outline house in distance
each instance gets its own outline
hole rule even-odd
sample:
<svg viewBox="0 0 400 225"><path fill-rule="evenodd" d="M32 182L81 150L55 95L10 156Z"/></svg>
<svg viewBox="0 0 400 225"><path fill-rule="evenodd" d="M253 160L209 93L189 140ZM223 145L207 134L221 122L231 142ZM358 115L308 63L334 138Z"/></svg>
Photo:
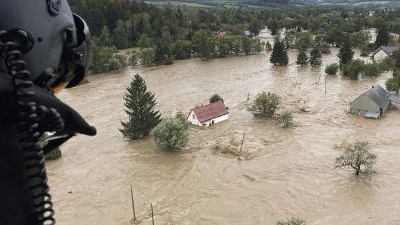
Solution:
<svg viewBox="0 0 400 225"><path fill-rule="evenodd" d="M373 52L371 58L375 60L382 60L393 55L394 52L400 50L400 46L382 46Z"/></svg>
<svg viewBox="0 0 400 225"><path fill-rule="evenodd" d="M198 106L192 109L189 114L187 118L190 123L194 125L201 126L205 126L207 127L216 123L218 123L227 120L229 117L229 113L227 109L222 101L218 101L218 102L211 103L207 105Z"/></svg>
<svg viewBox="0 0 400 225"><path fill-rule="evenodd" d="M386 113L392 100L395 100L390 92L389 92L379 85L375 85L370 89L362 94L357 98L350 103L350 112L354 114L362 115L368 118L373 118L377 119L385 113Z"/></svg>

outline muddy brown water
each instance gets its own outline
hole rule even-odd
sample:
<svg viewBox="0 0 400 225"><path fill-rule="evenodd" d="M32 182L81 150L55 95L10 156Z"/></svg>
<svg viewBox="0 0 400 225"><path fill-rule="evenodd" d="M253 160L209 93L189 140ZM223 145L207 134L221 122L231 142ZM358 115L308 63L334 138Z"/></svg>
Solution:
<svg viewBox="0 0 400 225"><path fill-rule="evenodd" d="M383 85L390 73L385 73L376 78L354 81L338 76L326 77L326 94L323 68L300 68L294 65L297 54L290 52L290 66L282 68L268 64L269 54L221 59L203 62L198 59L179 61L173 65L150 68L133 68L120 73L112 73L90 77L90 83L60 93L59 97L75 108L98 129L98 135L94 137L78 136L63 146L63 159L48 164L50 183L59 224L132 224L130 185L134 186L138 224L151 224L150 203L154 204L156 224L263 224L272 225L279 219L294 217L302 218L312 225L344 224L400 224L400 110L393 110L379 120L371 120L349 114L349 102L375 84ZM164 116L171 115L178 111L188 112L195 105L207 102L209 96L214 93L221 94L230 110L230 119L209 128L190 127L190 152L176 154L160 152L150 138L138 141L125 141L118 130L121 120L125 120L122 97L126 87L137 72L145 78L149 89L156 94L159 108ZM344 140L368 140L374 153L378 155L376 167L378 174L372 178L355 179L349 170L339 170L334 168L335 157L342 153L337 147ZM283 130L273 122L256 119L246 111L246 100L249 93L251 100L260 91L274 91L282 97L282 108L294 110L295 128ZM245 142L244 146L258 146L251 160L240 160L214 153L213 147L217 139L227 139L234 135L241 136L244 132L251 143ZM337 62L336 52L324 57L324 64Z"/></svg>

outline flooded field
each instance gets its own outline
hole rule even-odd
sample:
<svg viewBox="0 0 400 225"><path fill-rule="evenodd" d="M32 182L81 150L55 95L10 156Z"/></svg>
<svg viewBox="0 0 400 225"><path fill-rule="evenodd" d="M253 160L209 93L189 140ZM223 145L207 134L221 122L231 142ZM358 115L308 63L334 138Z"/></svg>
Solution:
<svg viewBox="0 0 400 225"><path fill-rule="evenodd" d="M395 109L379 120L371 120L349 114L349 102L375 84L383 85L390 73L386 73L376 78L354 81L338 76L326 77L326 94L323 68L300 68L293 64L298 54L291 52L289 67L274 67L269 64L269 54L244 57L220 59L204 62L197 59L178 61L174 65L143 69L137 68L118 73L92 76L89 83L61 93L60 97L84 115L99 130L96 137L77 136L63 147L63 159L48 164L51 189L54 198L58 223L70 225L81 224L131 224L132 214L130 195L130 185L134 186L138 224L151 224L150 203L154 205L156 224L197 224L206 225L261 224L272 225L279 219L294 217L302 218L312 225L357 225L400 224L400 128L400 111ZM150 90L155 93L161 113L165 116L181 111L187 112L196 105L207 102L210 95L216 92L222 96L230 110L230 119L209 128L190 127L189 152L176 154L160 152L150 138L139 141L125 141L118 130L121 120L125 120L122 97L126 86L136 73L140 73L145 79ZM378 174L371 178L354 178L350 171L334 169L335 157L342 153L336 146L347 140L369 140L373 152L379 157L376 166ZM282 98L282 108L293 110L296 127L289 129L282 129L272 121L256 119L246 109L246 101L248 94L252 100L261 91L277 92ZM215 153L214 146L218 139L229 139L233 136L240 136L245 132L247 137L243 149L251 148L253 155L248 161ZM336 52L330 55L324 55L324 64L337 62Z"/></svg>

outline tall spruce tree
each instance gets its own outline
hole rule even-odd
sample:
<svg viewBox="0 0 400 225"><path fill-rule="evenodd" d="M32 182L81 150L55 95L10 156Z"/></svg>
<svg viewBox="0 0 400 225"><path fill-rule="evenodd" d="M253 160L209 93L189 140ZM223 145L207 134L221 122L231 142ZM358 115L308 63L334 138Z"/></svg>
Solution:
<svg viewBox="0 0 400 225"><path fill-rule="evenodd" d="M347 39L346 38L343 44L340 49L340 51L338 55L338 57L340 60L340 67L342 70L342 66L350 62L353 58L354 52L353 53L350 43L351 42Z"/></svg>
<svg viewBox="0 0 400 225"><path fill-rule="evenodd" d="M322 63L322 59L321 61L322 55L321 57L320 51L317 46L314 46L314 47L311 52L310 54L310 58L309 62L311 66L316 67L321 65Z"/></svg>
<svg viewBox="0 0 400 225"><path fill-rule="evenodd" d="M301 66L303 67L307 66L309 62L308 61L308 54L307 56L306 50L305 48L301 48L297 58L296 64Z"/></svg>
<svg viewBox="0 0 400 225"><path fill-rule="evenodd" d="M270 59L270 63L274 64L275 66L277 65L284 66L288 64L288 56L287 52L283 43L276 39Z"/></svg>
<svg viewBox="0 0 400 225"><path fill-rule="evenodd" d="M128 115L128 122L121 122L122 126L120 130L125 138L132 140L136 139L143 138L148 135L155 126L161 121L160 117L160 113L154 109L156 105L156 101L154 97L154 94L148 91L144 79L137 73L134 78L131 82L124 96L126 110L125 111Z"/></svg>
<svg viewBox="0 0 400 225"><path fill-rule="evenodd" d="M386 26L382 25L378 30L377 38L375 42L375 43L378 47L383 46L387 46L389 42L390 39L390 35L388 29L387 30Z"/></svg>

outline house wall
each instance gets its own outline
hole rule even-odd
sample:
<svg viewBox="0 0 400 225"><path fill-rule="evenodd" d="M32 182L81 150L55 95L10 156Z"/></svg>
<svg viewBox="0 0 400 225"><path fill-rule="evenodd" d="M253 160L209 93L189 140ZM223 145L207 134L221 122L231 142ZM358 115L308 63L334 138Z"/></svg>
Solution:
<svg viewBox="0 0 400 225"><path fill-rule="evenodd" d="M226 114L226 115L219 117L205 122L204 121L202 125L204 126L208 126L212 125L212 121L214 121L214 124L224 121L229 119L229 114Z"/></svg>
<svg viewBox="0 0 400 225"><path fill-rule="evenodd" d="M214 121L214 124L224 121L229 119L229 114L227 114L223 116L207 121L202 123L200 123L193 111L191 111L188 117L188 120L191 124L199 126L207 126L205 127L212 125L212 121ZM194 115L194 119L193 117Z"/></svg>
<svg viewBox="0 0 400 225"><path fill-rule="evenodd" d="M202 126L194 113L193 110L189 113L189 114L187 118L190 123L194 125Z"/></svg>
<svg viewBox="0 0 400 225"><path fill-rule="evenodd" d="M350 107L350 112L356 114L366 114L364 113L368 111L375 112L380 112L380 107L366 95L363 95L351 102Z"/></svg>
<svg viewBox="0 0 400 225"><path fill-rule="evenodd" d="M381 48L381 50L377 52L374 56L374 60L382 60L388 57L388 56Z"/></svg>

